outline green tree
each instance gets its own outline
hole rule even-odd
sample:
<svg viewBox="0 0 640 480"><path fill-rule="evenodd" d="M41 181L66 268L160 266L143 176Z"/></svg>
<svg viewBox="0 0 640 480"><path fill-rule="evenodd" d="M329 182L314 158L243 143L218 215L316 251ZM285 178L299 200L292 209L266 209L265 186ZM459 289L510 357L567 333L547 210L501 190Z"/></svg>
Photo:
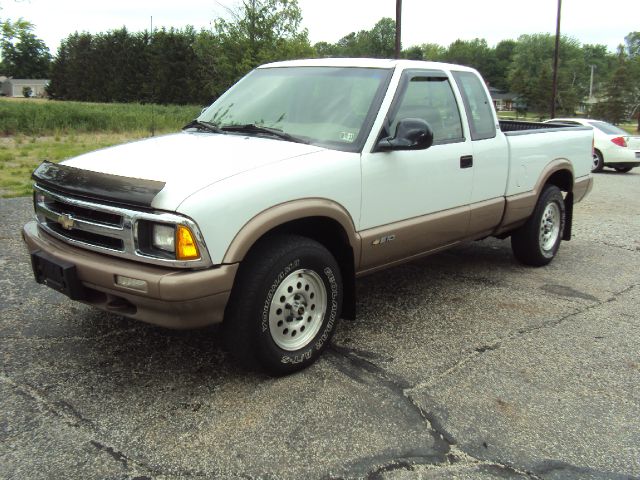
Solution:
<svg viewBox="0 0 640 480"><path fill-rule="evenodd" d="M317 57L323 58L334 57L339 56L336 45L323 41L316 43L313 47L315 51Z"/></svg>
<svg viewBox="0 0 640 480"><path fill-rule="evenodd" d="M434 43L426 43L419 46L422 51L424 60L431 61L443 61L447 53L446 48Z"/></svg>
<svg viewBox="0 0 640 480"><path fill-rule="evenodd" d="M637 119L637 132L640 133L640 32L631 32L625 37L626 51L628 60L627 64L630 80L629 105L628 108L631 117Z"/></svg>
<svg viewBox="0 0 640 480"><path fill-rule="evenodd" d="M482 74L486 81L493 85L494 79L495 63L496 63L494 51L488 47L486 40L477 38L470 41L461 40L457 40L450 44L446 52L443 57L443 60L452 63L464 65L472 67L476 69Z"/></svg>
<svg viewBox="0 0 640 480"><path fill-rule="evenodd" d="M33 34L33 25L22 19L15 21L6 20L0 24L0 56L2 60L2 67L6 75L18 78L48 78L51 56L44 42Z"/></svg>
<svg viewBox="0 0 640 480"><path fill-rule="evenodd" d="M621 48L619 56L618 64L605 88L604 100L598 103L594 108L594 114L598 117L615 124L621 123L628 118L630 113L629 108L632 102L632 80L626 59L623 51Z"/></svg>
<svg viewBox="0 0 640 480"><path fill-rule="evenodd" d="M362 30L358 32L352 32L344 36L335 44L330 44L324 43L316 44L316 51L319 56L356 57L383 58L393 58L395 51L395 21L390 18L386 17L379 20L371 30ZM413 51L414 56L417 53Z"/></svg>
<svg viewBox="0 0 640 480"><path fill-rule="evenodd" d="M416 45L403 50L402 49L401 56L402 58L412 60L424 60L424 53L421 47Z"/></svg>
<svg viewBox="0 0 640 480"><path fill-rule="evenodd" d="M244 0L240 8L236 10L230 10L231 20L219 19L215 22L215 31L218 41L215 49L210 52L210 60L215 63L219 81L214 95L218 95L246 73L260 64L280 60L310 57L314 55L314 51L309 42L307 30L301 28L302 15L297 0Z"/></svg>
<svg viewBox="0 0 640 480"><path fill-rule="evenodd" d="M492 72L491 85L499 89L505 91L509 90L510 85L509 85L507 73L509 68L511 65L517 44L517 42L513 40L503 40L497 44L494 50L494 55L495 59L494 68Z"/></svg>
<svg viewBox="0 0 640 480"><path fill-rule="evenodd" d="M374 27L370 31L365 34L365 45L367 52L371 57L378 58L393 58L395 54L395 33L396 27L395 20L388 17L385 17L378 21Z"/></svg>
<svg viewBox="0 0 640 480"><path fill-rule="evenodd" d="M534 34L520 36L513 54L513 58L508 75L511 90L521 95L525 100L530 111L543 112L548 112L551 100L554 45L555 41L554 36L547 34ZM576 40L562 36L560 43L560 53L559 58L557 110L566 114L574 114L579 102L588 94L589 68L586 64L579 44Z"/></svg>
<svg viewBox="0 0 640 480"><path fill-rule="evenodd" d="M629 58L635 58L640 57L640 31L635 31L630 33L625 37L626 53Z"/></svg>

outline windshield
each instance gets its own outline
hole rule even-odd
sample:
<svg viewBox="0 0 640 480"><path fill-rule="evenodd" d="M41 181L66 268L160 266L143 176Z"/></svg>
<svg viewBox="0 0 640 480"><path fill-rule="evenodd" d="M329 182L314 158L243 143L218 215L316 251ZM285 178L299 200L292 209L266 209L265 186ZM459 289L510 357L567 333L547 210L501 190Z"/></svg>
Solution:
<svg viewBox="0 0 640 480"><path fill-rule="evenodd" d="M230 89L201 114L198 120L211 123L219 127L255 125L279 130L287 134L314 144L345 151L360 151L380 104L391 70L370 68L318 67L281 67L254 70ZM261 134L257 129L250 130L244 129L244 133Z"/></svg>
<svg viewBox="0 0 640 480"><path fill-rule="evenodd" d="M609 124L605 122L597 121L591 121L588 123L597 128L604 133L608 135L622 135L626 136L630 134L627 132L613 125Z"/></svg>

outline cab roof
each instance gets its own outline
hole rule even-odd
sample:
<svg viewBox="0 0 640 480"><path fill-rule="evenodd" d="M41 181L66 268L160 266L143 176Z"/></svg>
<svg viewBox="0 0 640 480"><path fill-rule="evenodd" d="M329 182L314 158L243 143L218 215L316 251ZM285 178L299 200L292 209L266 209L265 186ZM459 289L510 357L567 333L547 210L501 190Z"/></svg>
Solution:
<svg viewBox="0 0 640 480"><path fill-rule="evenodd" d="M368 68L391 69L399 68L404 70L416 68L423 69L438 69L462 71L475 71L474 69L464 66L446 63L426 61L386 59L360 58L319 58L317 59L291 60L289 61L275 62L263 65L257 68L305 67L351 67Z"/></svg>

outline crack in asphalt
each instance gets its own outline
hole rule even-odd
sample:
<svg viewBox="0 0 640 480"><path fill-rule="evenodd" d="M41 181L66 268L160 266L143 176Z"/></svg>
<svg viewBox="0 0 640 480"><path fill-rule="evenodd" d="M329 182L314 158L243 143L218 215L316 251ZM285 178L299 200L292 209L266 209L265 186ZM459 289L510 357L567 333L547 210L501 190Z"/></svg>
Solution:
<svg viewBox="0 0 640 480"><path fill-rule="evenodd" d="M588 305L582 309L574 311L564 316L526 328L517 329L493 343L477 347L468 355L440 374L427 381L416 384L412 389L431 387L442 379L447 377L484 353L494 351L501 348L511 341L524 335L537 331L558 326L570 318L580 315L600 306L613 302L619 297L640 286L640 284L634 284L612 294L611 298Z"/></svg>
<svg viewBox="0 0 640 480"><path fill-rule="evenodd" d="M494 468L510 474L515 474L536 480L540 478L531 472L522 470L510 465L502 464L498 462L482 460L472 456L459 448L456 440L433 415L421 408L412 398L411 391L417 388L401 376L393 374L364 357L363 353L370 358L374 355L331 343L328 349L334 364L341 372L356 381L371 386L382 387L401 398L404 404L417 413L423 421L434 440L437 454L433 455L401 455L391 458L378 456L361 459L349 466L362 472L368 480L377 480L383 478L384 473L396 470L413 470L414 466L420 465L442 468L457 464L487 468ZM341 361L345 359L348 365Z"/></svg>
<svg viewBox="0 0 640 480"><path fill-rule="evenodd" d="M89 437L94 437L100 433L94 422L85 417L70 404L64 401L51 402L42 392L32 386L25 384L16 382L12 379L4 374L0 374L0 381L12 388L15 392L32 401L41 409L46 411L58 418L71 427L84 429ZM138 460L134 460L129 457L115 448L92 438L89 442L99 451L103 451L115 460L122 464L130 475L136 475L141 472L145 474L156 475L161 473L159 469Z"/></svg>
<svg viewBox="0 0 640 480"><path fill-rule="evenodd" d="M115 329L109 332L102 334L91 336L4 336L0 335L0 339L14 341L32 341L36 342L59 343L69 341L91 341L100 340L131 333L143 329L138 326L125 329Z"/></svg>
<svg viewBox="0 0 640 480"><path fill-rule="evenodd" d="M607 472L601 472L585 467L574 466L560 461L547 460L532 470L524 470L508 464L479 459L465 452L457 446L457 441L434 415L420 407L413 399L412 392L425 387L430 387L439 381L485 353L499 349L512 340L532 332L560 325L567 320L617 299L640 285L633 284L613 294L610 298L595 303L556 319L528 328L519 329L492 344L478 347L468 356L429 382L420 382L412 386L409 381L401 376L394 374L375 364L375 354L333 344L328 347L334 359L345 358L351 366L346 368L344 363L334 362L335 366L344 374L361 383L371 386L375 381L377 387L382 386L389 391L397 395L401 394L420 415L436 442L436 446L442 449L443 441L446 446L446 452L441 451L439 455L403 456L388 459L380 464L381 458L361 459L357 464L362 467L370 465L366 478L370 480L382 479L385 473L397 470L413 470L413 466L422 465L432 468L449 468L455 464L484 468L497 469L502 473L521 476L535 480L541 480L545 474L555 471L563 471L581 475L588 474L600 478L611 478L617 480L629 479L633 477ZM363 372L374 378L373 382L363 376Z"/></svg>
<svg viewBox="0 0 640 480"><path fill-rule="evenodd" d="M640 252L640 247L634 247L624 246L607 242L605 241L601 241L600 244L611 248L615 248L623 250L634 253L636 253Z"/></svg>
<svg viewBox="0 0 640 480"><path fill-rule="evenodd" d="M0 382L5 383L18 394L35 403L42 411L47 412L60 419L70 427L81 429L90 438L89 443L97 450L105 453L124 468L128 479L133 480L150 480L157 477L168 478L218 478L223 473L213 470L208 472L171 467L165 471L138 459L134 459L129 455L107 443L96 439L101 433L98 427L92 420L85 417L72 405L64 400L52 402L41 392L33 386L15 381L3 373L0 377ZM255 477L241 473L233 473L232 478L251 480L266 478L262 475Z"/></svg>
<svg viewBox="0 0 640 480"><path fill-rule="evenodd" d="M612 472L601 471L587 467L576 466L565 462L554 460L547 460L535 466L536 471L543 476L553 472L562 472L574 474L579 478L584 478L588 476L588 478L607 480L638 480L640 477Z"/></svg>

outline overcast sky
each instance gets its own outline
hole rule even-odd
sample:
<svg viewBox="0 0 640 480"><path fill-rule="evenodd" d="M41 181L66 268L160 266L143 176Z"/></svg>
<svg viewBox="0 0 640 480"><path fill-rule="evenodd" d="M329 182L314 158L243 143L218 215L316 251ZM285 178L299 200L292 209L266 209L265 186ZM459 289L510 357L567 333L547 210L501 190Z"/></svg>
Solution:
<svg viewBox="0 0 640 480"><path fill-rule="evenodd" d="M198 29L210 27L215 18L226 15L225 7L232 7L238 4L237 0L189 0L184 2L164 0L0 0L0 18L16 19L22 17L36 25L35 34L46 42L52 53L56 52L61 40L75 31L102 32L126 26L130 31L148 30L151 15L155 27L181 27L192 25ZM485 38L491 46L504 39L515 39L523 33L555 32L557 0L437 0L403 0L403 47L424 43L436 43L446 46L456 39ZM630 31L640 30L640 0L564 0L562 7L562 33L575 38L581 42L605 44L612 52ZM333 43L350 32L371 28L383 16L395 18L395 0L298 0L303 14L303 25L308 29L311 42L325 41Z"/></svg>

